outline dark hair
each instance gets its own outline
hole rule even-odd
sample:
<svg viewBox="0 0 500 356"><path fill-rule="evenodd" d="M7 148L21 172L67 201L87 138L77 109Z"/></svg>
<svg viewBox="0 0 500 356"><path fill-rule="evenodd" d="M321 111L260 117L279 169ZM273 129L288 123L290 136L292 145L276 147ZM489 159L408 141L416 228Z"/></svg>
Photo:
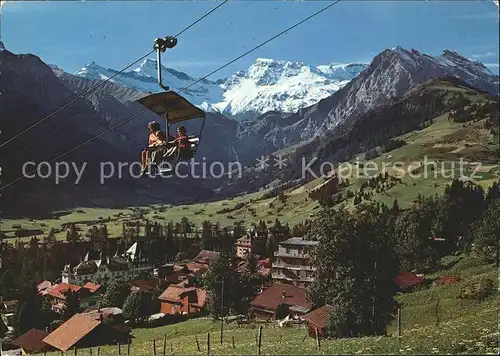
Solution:
<svg viewBox="0 0 500 356"><path fill-rule="evenodd" d="M164 141L165 141L166 137L166 133L164 131L160 130L157 132L157 136L159 140Z"/></svg>
<svg viewBox="0 0 500 356"><path fill-rule="evenodd" d="M179 131L183 133L186 133L186 128L184 126L180 126L176 129Z"/></svg>
<svg viewBox="0 0 500 356"><path fill-rule="evenodd" d="M160 124L158 122L154 121L148 124L148 127L150 127L152 131L159 131L161 128Z"/></svg>

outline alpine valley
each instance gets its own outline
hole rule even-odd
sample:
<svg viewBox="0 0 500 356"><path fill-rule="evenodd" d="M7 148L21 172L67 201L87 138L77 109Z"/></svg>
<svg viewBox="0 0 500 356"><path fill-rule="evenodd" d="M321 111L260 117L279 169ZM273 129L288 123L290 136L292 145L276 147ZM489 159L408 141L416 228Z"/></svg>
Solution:
<svg viewBox="0 0 500 356"><path fill-rule="evenodd" d="M417 128L421 123L470 103L469 94L463 95L464 90L486 96L484 105L495 101L499 93L499 78L481 63L467 59L455 52L447 50L437 57L398 47L381 51L370 63L311 65L300 62L258 58L250 67L219 80L199 79L170 68L162 68L164 82L174 90L188 88L181 94L208 113L198 154L206 162L239 162L246 167L242 177L214 179L170 179L168 183L160 180L110 179L104 183L87 175L77 188L70 181L60 185L46 180L37 185L27 179L3 190L2 195L11 199L8 205L2 198L2 210L14 214L28 208L42 211L87 206L108 207L147 204L154 202L172 203L209 201L280 185L307 183L297 175L297 166L290 165L283 169L260 170L255 168L256 159L266 155L279 154L296 161L299 157L323 157L343 161L377 147L394 136L402 135ZM137 162L145 140L147 122L160 119L149 111L113 130L109 129L144 108L134 100L150 92L159 92L156 78L157 62L148 58L136 68L123 73L91 63L75 73L67 73L56 65L48 65L32 54L13 54L1 45L2 133L4 137L13 137L79 95L92 91L26 133L22 147L15 150L2 147L2 158L10 163L2 170L4 183L18 177L24 158L34 161L49 160L83 142L92 140L65 158L88 163L97 175L100 162ZM186 124L189 133L199 132L201 123L192 121ZM362 129L368 128L381 139L375 140ZM96 85L113 76L110 80L93 90ZM94 137L107 129L111 132ZM456 96L448 101L450 92ZM391 116L381 118L381 112Z"/></svg>

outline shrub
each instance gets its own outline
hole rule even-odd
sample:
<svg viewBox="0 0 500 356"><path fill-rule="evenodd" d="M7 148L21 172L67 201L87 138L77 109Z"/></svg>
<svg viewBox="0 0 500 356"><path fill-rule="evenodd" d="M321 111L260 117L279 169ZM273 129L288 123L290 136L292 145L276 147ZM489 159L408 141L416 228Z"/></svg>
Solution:
<svg viewBox="0 0 500 356"><path fill-rule="evenodd" d="M481 301L493 294L494 290L494 281L490 278L483 278L479 279L475 279L471 280L463 286L457 298L464 299L468 299Z"/></svg>
<svg viewBox="0 0 500 356"><path fill-rule="evenodd" d="M245 205L245 203L241 202L239 203L237 203L233 209L233 210L237 210L243 208Z"/></svg>

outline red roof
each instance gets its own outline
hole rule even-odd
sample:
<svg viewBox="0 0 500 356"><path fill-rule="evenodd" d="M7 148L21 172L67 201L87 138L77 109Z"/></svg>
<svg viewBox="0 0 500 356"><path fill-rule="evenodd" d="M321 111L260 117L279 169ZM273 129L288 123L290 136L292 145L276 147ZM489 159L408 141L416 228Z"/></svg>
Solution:
<svg viewBox="0 0 500 356"><path fill-rule="evenodd" d="M437 283L439 285L443 285L457 283L459 280L460 282L460 276L456 275L445 275L440 278Z"/></svg>
<svg viewBox="0 0 500 356"><path fill-rule="evenodd" d="M131 289L138 290L154 291L158 286L159 288L159 281L154 279L149 279L151 280L135 280L128 282L129 286L131 286Z"/></svg>
<svg viewBox="0 0 500 356"><path fill-rule="evenodd" d="M186 266L192 275L201 275L207 271L209 267L208 266L207 264L194 262L190 262L186 264Z"/></svg>
<svg viewBox="0 0 500 356"><path fill-rule="evenodd" d="M46 294L59 299L65 299L65 297L63 293L67 292L70 290L74 292L77 292L81 290L80 286L65 283L61 283L48 290Z"/></svg>
<svg viewBox="0 0 500 356"><path fill-rule="evenodd" d="M196 303L190 303L190 304L203 308L205 305L207 297L207 293L205 290L197 288L196 291L197 296L197 300Z"/></svg>
<svg viewBox="0 0 500 356"><path fill-rule="evenodd" d="M220 252L208 250L202 250L197 256L192 259L196 262L209 263L211 262L220 256Z"/></svg>
<svg viewBox="0 0 500 356"><path fill-rule="evenodd" d="M204 307L206 301L207 295L206 291L199 288L193 287L185 287L183 282L176 285L171 285L160 295L159 300L170 302L181 303L186 294L189 295L188 299L188 303L200 307Z"/></svg>
<svg viewBox="0 0 500 356"><path fill-rule="evenodd" d="M179 272L184 270L185 268L185 266L183 265L177 265L177 264L173 266L173 271L175 272Z"/></svg>
<svg viewBox="0 0 500 356"><path fill-rule="evenodd" d="M43 331L36 329L31 329L11 342L14 345L30 351L37 352L41 352L49 346L42 340L50 334Z"/></svg>
<svg viewBox="0 0 500 356"><path fill-rule="evenodd" d="M182 300L182 294L192 291L194 291L197 289L194 287L189 287L187 288L181 285L170 285L159 297L160 300L174 302L181 302Z"/></svg>
<svg viewBox="0 0 500 356"><path fill-rule="evenodd" d="M332 310L333 309L331 305L326 304L326 305L316 309L309 313L304 316L304 320L310 325L315 328L322 329L326 328L325 327L328 323L329 317Z"/></svg>
<svg viewBox="0 0 500 356"><path fill-rule="evenodd" d="M254 307L260 309L270 310L274 311L279 305L284 304L291 306L295 306L307 309L311 307L311 303L306 299L306 289L287 284L273 283L270 287L266 289L254 299L250 304Z"/></svg>
<svg viewBox="0 0 500 356"><path fill-rule="evenodd" d="M46 343L62 351L67 351L80 340L101 324L101 321L96 319L90 315L84 314L76 314L42 340Z"/></svg>
<svg viewBox="0 0 500 356"><path fill-rule="evenodd" d="M399 286L400 288L404 289L417 285L421 284L425 281L423 277L419 277L413 273L409 272L401 272L394 280Z"/></svg>
<svg viewBox="0 0 500 356"><path fill-rule="evenodd" d="M259 260L258 259L257 264L263 267L268 268L271 266L270 259L268 258L266 259Z"/></svg>
<svg viewBox="0 0 500 356"><path fill-rule="evenodd" d="M92 293L94 293L101 288L101 286L100 284L96 284L91 282L87 282L83 287L83 288L87 289Z"/></svg>
<svg viewBox="0 0 500 356"><path fill-rule="evenodd" d="M167 276L166 279L169 282L174 283L178 283L183 279L188 278L188 275L184 272L178 271L180 272L175 272Z"/></svg>

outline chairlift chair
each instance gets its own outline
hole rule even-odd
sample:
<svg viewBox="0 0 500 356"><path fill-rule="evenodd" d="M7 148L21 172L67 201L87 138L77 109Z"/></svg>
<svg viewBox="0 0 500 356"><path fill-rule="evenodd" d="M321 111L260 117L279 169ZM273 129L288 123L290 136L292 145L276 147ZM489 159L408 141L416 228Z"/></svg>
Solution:
<svg viewBox="0 0 500 356"><path fill-rule="evenodd" d="M162 83L161 64L161 54L168 48L172 48L177 44L177 39L173 37L168 36L164 38L157 38L154 43L154 48L157 53L157 68L158 84L164 91L143 96L136 101L165 120L165 131L168 142L169 139L170 125L179 123L193 119L202 119L202 125L198 136L187 136L190 143L191 157L195 157L200 141L206 117L205 112L197 107ZM182 158L177 147L170 147L168 145L157 148L151 149L148 155L148 166L154 164L157 166L164 162L172 163L175 161L180 162Z"/></svg>

